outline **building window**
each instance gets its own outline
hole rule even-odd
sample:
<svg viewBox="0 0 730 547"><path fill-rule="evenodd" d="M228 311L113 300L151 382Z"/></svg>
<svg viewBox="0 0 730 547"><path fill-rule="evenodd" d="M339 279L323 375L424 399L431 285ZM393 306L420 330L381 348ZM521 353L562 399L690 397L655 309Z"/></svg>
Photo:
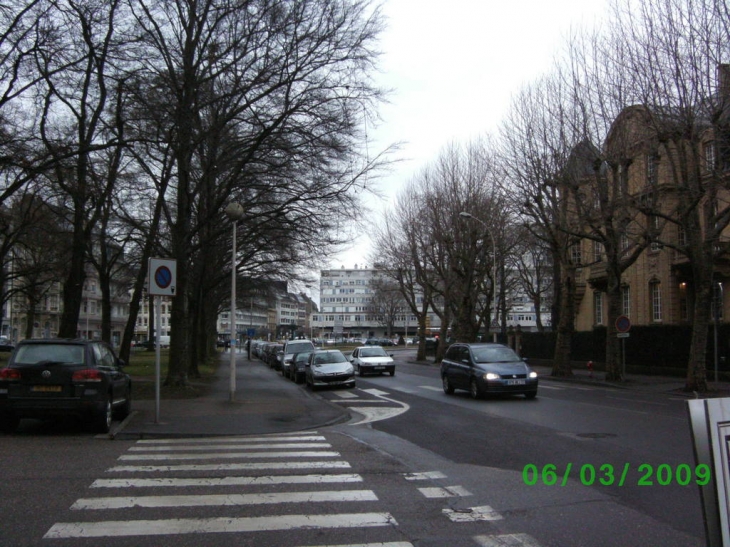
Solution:
<svg viewBox="0 0 730 547"><path fill-rule="evenodd" d="M714 142L709 142L704 145L704 149L705 167L708 172L713 172L716 168L716 150Z"/></svg>
<svg viewBox="0 0 730 547"><path fill-rule="evenodd" d="M629 286L623 286L622 289L622 314L630 318L631 312L631 292Z"/></svg>
<svg viewBox="0 0 730 547"><path fill-rule="evenodd" d="M651 313L652 313L652 322L662 322L662 303L661 286L659 282L652 282L650 285Z"/></svg>
<svg viewBox="0 0 730 547"><path fill-rule="evenodd" d="M603 293L598 291L594 292L594 325L603 325Z"/></svg>
<svg viewBox="0 0 730 547"><path fill-rule="evenodd" d="M651 225L651 229L652 237L656 238L660 235L661 229L660 220L658 216L652 216L648 218ZM657 241L652 241L650 248L651 252L656 252L660 251L663 247L663 245Z"/></svg>
<svg viewBox="0 0 730 547"><path fill-rule="evenodd" d="M582 259L581 248L580 243L576 243L571 246L571 259L574 265L582 265Z"/></svg>
<svg viewBox="0 0 730 547"><path fill-rule="evenodd" d="M651 186L655 186L658 181L658 156L655 154L647 155L646 162L647 169L646 170L647 180L647 184Z"/></svg>
<svg viewBox="0 0 730 547"><path fill-rule="evenodd" d="M684 227L680 224L678 225L677 226L677 242L679 246L684 246L687 244L686 237L686 233Z"/></svg>
<svg viewBox="0 0 730 547"><path fill-rule="evenodd" d="M597 241L593 241L593 258L594 262L601 262L603 257L603 244Z"/></svg>

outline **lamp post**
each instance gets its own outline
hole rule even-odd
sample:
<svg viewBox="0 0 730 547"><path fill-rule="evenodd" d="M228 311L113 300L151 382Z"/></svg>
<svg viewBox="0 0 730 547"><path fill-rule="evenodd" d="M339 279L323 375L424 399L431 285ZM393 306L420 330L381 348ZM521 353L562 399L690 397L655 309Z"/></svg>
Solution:
<svg viewBox="0 0 730 547"><path fill-rule="evenodd" d="M484 221L474 216L470 213L463 211L458 214L463 218L468 218L477 222L484 227L491 240L494 257L493 256L492 273L492 287L495 303L497 299L496 290L496 242L491 230ZM497 334L495 330L493 333L493 341L497 342ZM495 304L495 314L498 314L498 306ZM491 325L489 327L491 331Z"/></svg>
<svg viewBox="0 0 730 547"><path fill-rule="evenodd" d="M231 353L230 366L230 392L229 397L231 402L235 401L236 378L236 360L235 353L236 331L236 322L235 318L236 310L236 255L237 221L243 218L244 214L244 210L242 205L238 203L231 203L225 208L224 212L232 221L232 261L231 265L232 269L231 280L231 306L230 349Z"/></svg>

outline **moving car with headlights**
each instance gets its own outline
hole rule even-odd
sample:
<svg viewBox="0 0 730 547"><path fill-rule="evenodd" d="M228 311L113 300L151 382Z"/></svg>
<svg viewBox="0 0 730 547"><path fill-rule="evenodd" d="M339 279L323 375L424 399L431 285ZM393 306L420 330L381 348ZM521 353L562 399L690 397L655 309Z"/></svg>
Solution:
<svg viewBox="0 0 730 547"><path fill-rule="evenodd" d="M105 433L110 430L112 419L124 419L131 411L132 388L130 376L122 371L123 363L106 343L100 341L56 339L29 340L19 342L7 366L0 370L0 428L6 431L15 430L21 418L33 418L46 419L72 415L89 421L96 431Z"/></svg>
<svg viewBox="0 0 730 547"><path fill-rule="evenodd" d="M373 373L380 374L387 372L393 377L395 373L395 364L393 358L393 354L389 354L380 346L362 346L354 349L348 358L355 370L361 377L367 373Z"/></svg>
<svg viewBox="0 0 730 547"><path fill-rule="evenodd" d="M293 379L291 364L294 354L302 352L310 352L315 350L314 345L311 340L301 339L294 339L286 342L283 349L283 354L281 366L282 368L282 375L287 378Z"/></svg>
<svg viewBox="0 0 730 547"><path fill-rule="evenodd" d="M338 386L355 387L355 383L354 368L340 350L332 349L330 350L316 350L311 353L306 369L305 378L307 385L314 389L321 387Z"/></svg>
<svg viewBox="0 0 730 547"><path fill-rule="evenodd" d="M441 363L441 375L444 393L451 394L457 389L468 390L471 396L476 399L489 394L523 394L529 399L536 397L538 386L538 375L510 348L502 344L486 343L455 343L449 347Z"/></svg>

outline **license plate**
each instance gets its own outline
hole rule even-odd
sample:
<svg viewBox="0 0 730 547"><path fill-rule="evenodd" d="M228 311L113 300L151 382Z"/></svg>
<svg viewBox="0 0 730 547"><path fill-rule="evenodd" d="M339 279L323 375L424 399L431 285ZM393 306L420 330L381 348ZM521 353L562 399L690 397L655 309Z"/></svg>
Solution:
<svg viewBox="0 0 730 547"><path fill-rule="evenodd" d="M36 385L31 387L31 391L36 392L61 392L63 387L56 385Z"/></svg>
<svg viewBox="0 0 730 547"><path fill-rule="evenodd" d="M375 366L374 368L373 366L374 370L382 370L386 367L382 366Z"/></svg>
<svg viewBox="0 0 730 547"><path fill-rule="evenodd" d="M525 383L526 383L524 379L516 379L512 380L506 380L506 384L509 385L525 385Z"/></svg>

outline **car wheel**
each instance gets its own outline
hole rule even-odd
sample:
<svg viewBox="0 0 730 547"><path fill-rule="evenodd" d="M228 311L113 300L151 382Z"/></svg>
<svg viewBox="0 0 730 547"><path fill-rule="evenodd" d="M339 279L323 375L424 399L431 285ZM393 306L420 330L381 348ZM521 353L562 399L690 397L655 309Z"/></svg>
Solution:
<svg viewBox="0 0 730 547"><path fill-rule="evenodd" d="M298 384L302 384L304 382L304 378L302 375L298 374L297 374L295 378L295 382Z"/></svg>
<svg viewBox="0 0 730 547"><path fill-rule="evenodd" d="M102 411L96 414L93 418L93 428L98 433L107 433L111 430L112 416L112 406L111 395L107 400L105 405Z"/></svg>
<svg viewBox="0 0 730 547"><path fill-rule="evenodd" d="M12 415L7 415L0 417L0 431L7 433L13 433L17 428L19 424L20 420L16 417Z"/></svg>
<svg viewBox="0 0 730 547"><path fill-rule="evenodd" d="M527 392L523 395L525 395L526 399L535 399L537 395L537 391L529 391L531 392Z"/></svg>
<svg viewBox="0 0 730 547"><path fill-rule="evenodd" d="M362 377L364 376L364 373L361 366L359 364L357 367L357 371L359 376Z"/></svg>
<svg viewBox="0 0 730 547"><path fill-rule="evenodd" d="M455 390L454 389L446 375L445 374L442 378L442 383L444 392L447 394L453 394Z"/></svg>
<svg viewBox="0 0 730 547"><path fill-rule="evenodd" d="M477 380L473 377L470 383L470 394L473 399L479 399L481 396L481 392L478 385Z"/></svg>

